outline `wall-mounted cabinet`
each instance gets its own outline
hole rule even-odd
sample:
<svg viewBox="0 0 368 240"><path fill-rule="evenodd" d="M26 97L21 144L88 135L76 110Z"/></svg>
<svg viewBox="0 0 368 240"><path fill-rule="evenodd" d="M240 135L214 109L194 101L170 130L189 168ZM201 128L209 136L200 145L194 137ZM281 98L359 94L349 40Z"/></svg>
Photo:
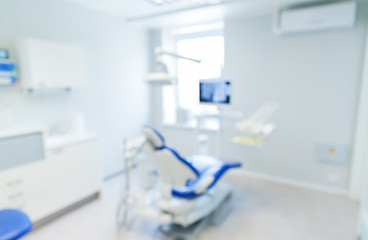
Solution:
<svg viewBox="0 0 368 240"><path fill-rule="evenodd" d="M69 90L83 86L86 78L85 63L85 52L83 47L78 45L74 44L38 39L27 38L16 41L17 56L19 63L19 73L20 83L23 89L28 90L46 90L65 89Z"/></svg>

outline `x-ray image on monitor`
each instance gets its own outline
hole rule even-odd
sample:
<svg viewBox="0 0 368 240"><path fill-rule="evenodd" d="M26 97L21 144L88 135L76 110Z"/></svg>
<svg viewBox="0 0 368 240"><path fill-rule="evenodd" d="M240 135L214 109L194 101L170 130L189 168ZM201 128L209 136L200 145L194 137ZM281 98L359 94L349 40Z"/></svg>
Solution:
<svg viewBox="0 0 368 240"><path fill-rule="evenodd" d="M200 87L199 96L200 103L224 104L230 104L231 90L231 81L230 79L226 79L220 78L222 79L210 79L200 80L199 87Z"/></svg>

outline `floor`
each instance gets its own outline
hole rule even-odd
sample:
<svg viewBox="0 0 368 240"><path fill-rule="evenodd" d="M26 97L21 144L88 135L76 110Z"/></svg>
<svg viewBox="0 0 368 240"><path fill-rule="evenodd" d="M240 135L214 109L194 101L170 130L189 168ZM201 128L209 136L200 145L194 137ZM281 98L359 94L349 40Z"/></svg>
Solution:
<svg viewBox="0 0 368 240"><path fill-rule="evenodd" d="M257 180L235 175L227 175L224 179L232 185L233 193L231 201L232 211L222 224L210 226L203 232L200 239L209 239L214 240L218 239L277 240L355 240L358 214L358 204L343 197ZM86 239L91 240L152 239L157 227L155 223L136 218L130 228L118 227L115 220L116 209L118 204L124 178L120 176L104 183L103 189L100 199L91 202L67 214L32 232L23 239L28 240L56 240L60 239L75 240Z"/></svg>

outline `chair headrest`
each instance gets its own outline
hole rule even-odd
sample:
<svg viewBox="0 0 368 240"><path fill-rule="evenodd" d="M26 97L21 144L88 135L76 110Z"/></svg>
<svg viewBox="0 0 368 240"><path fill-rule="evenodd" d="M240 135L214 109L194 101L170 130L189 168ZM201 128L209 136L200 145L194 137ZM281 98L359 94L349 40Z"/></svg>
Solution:
<svg viewBox="0 0 368 240"><path fill-rule="evenodd" d="M143 133L149 143L150 142L153 146L155 148L160 148L164 146L165 145L165 141L163 137L157 130L150 126L146 125L145 125L143 129Z"/></svg>

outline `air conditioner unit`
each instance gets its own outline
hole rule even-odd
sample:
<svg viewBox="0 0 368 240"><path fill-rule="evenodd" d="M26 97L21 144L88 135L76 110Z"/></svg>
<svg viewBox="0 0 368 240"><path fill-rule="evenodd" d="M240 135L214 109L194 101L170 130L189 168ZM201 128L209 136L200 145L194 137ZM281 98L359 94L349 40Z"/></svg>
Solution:
<svg viewBox="0 0 368 240"><path fill-rule="evenodd" d="M352 1L347 1L345 2L337 2L328 4L298 8L284 9L279 10L276 17L275 28L275 32L280 34L285 33L289 33L310 31L319 30L339 28L348 27L353 27L355 23L356 15L356 2Z"/></svg>

